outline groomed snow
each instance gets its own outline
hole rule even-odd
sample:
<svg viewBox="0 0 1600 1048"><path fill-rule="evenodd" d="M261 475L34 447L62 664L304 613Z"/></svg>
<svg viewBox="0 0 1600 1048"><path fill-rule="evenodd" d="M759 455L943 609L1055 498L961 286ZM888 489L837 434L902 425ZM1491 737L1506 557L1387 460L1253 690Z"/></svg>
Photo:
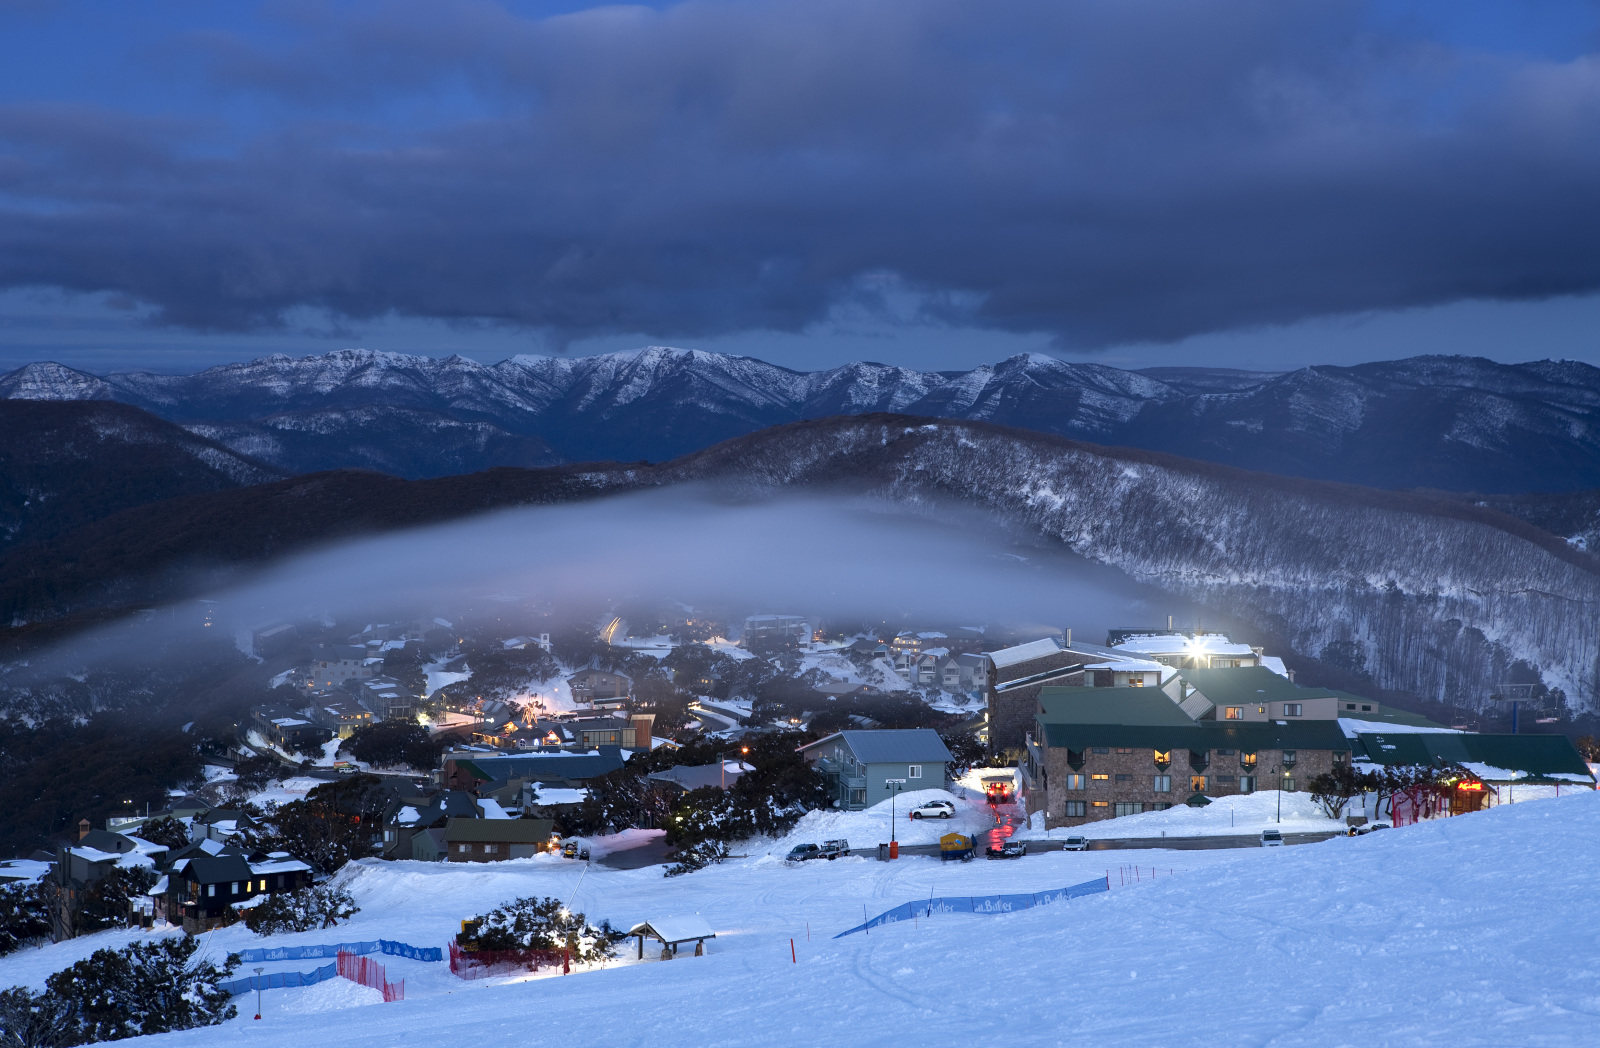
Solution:
<svg viewBox="0 0 1600 1048"><path fill-rule="evenodd" d="M272 938L274 945L393 937L420 945L442 944L463 917L521 894L551 894L623 928L654 917L699 914L717 934L705 957L619 962L573 975L465 983L445 966L381 957L391 978L407 979L407 1001L352 1007L372 998L343 985L266 991L263 1021L251 1021L254 999L240 998L242 1017L224 1026L165 1036L169 1044L361 1048L456 1044L514 1048L552 1037L562 1043L647 1048L948 1045L1249 1046L1585 1046L1594 1043L1596 914L1592 901L1600 876L1600 796L1583 791L1546 803L1510 806L1368 836L1274 849L1049 853L1006 862L945 863L915 856L888 865L859 858L789 867L752 858L667 880L655 869L623 871L546 858L487 865L367 862L345 878L364 911L341 929ZM1107 875L1112 890L1057 906L996 915L950 914L832 940L831 935L896 904L925 896L1036 891ZM31 983L97 947L127 942L135 933L116 931L0 958L0 984ZM206 948L216 954L262 942L237 926L214 933Z"/></svg>

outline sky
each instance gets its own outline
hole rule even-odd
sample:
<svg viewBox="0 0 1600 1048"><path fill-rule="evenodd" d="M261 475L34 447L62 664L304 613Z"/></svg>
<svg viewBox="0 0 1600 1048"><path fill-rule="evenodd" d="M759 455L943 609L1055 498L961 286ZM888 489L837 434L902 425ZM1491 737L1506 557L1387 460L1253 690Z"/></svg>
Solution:
<svg viewBox="0 0 1600 1048"><path fill-rule="evenodd" d="M1129 367L1187 365L1273 370L1438 352L1600 361L1600 33L1600 5L1419 0L1010 0L700 0L632 6L462 0L94 3L0 0L0 367L48 358L98 371L135 367L180 371L277 352L307 354L351 347L498 359L520 352L598 353L661 344L749 354L801 369L865 359L947 370L1032 351Z"/></svg>

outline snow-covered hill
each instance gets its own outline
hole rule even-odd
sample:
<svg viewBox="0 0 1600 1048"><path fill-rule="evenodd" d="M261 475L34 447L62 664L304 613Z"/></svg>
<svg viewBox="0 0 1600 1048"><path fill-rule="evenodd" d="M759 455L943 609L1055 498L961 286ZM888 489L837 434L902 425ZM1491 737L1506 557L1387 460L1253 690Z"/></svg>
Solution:
<svg viewBox="0 0 1600 1048"><path fill-rule="evenodd" d="M251 946L385 939L441 946L467 916L522 895L550 895L618 926L674 914L700 914L717 933L705 957L634 961L631 953L599 970L467 983L443 965L381 957L391 979L406 979L406 1001L382 1004L377 993L341 981L265 992L261 1021L252 1020L254 997L228 1025L164 1036L164 1044L377 1048L417 1043L519 1046L543 1040L647 1048L848 1044L1173 1046L1217 1044L1332 1046L1584 1046L1593 1042L1593 950L1600 926L1592 905L1600 845L1588 829L1600 814L1600 795L1586 794L1514 806L1353 839L1275 849L1054 853L1005 862L946 863L914 856L889 865L861 858L788 867L755 857L668 880L656 868L622 871L546 858L485 865L364 862L346 876L362 912L343 928L262 940L237 927L216 932L205 946L215 956ZM1053 906L998 914L944 914L835 939L831 936L897 904L929 897L1041 891L1108 876L1112 890ZM107 933L0 958L0 984L41 984L46 974L132 933ZM314 965L272 961L271 971Z"/></svg>
<svg viewBox="0 0 1600 1048"><path fill-rule="evenodd" d="M1504 365L1481 359L1437 356L1345 367L1311 367L1280 375L1191 368L1159 368L1136 372L1029 353L964 372L925 372L866 361L806 374L744 356L650 346L633 352L576 358L522 355L490 365L457 356L437 358L354 349L298 359L277 355L182 376L129 372L97 377L55 364L34 364L0 377L0 395L12 399L121 399L294 470L360 465L418 477L552 461L663 461L761 428L802 419L882 412L993 422L1098 442L1156 449L1256 469L1378 486L1497 492L1562 491L1600 486L1600 369L1567 361Z"/></svg>

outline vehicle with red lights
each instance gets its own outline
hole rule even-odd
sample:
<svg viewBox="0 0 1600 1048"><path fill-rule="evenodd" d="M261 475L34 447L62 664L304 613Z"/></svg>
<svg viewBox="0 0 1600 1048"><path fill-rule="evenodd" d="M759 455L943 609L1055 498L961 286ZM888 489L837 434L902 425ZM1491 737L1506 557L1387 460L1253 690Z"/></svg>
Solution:
<svg viewBox="0 0 1600 1048"><path fill-rule="evenodd" d="M987 802L992 805L1008 803L1012 800L1014 785L1014 776L1010 774L985 776L981 780Z"/></svg>
<svg viewBox="0 0 1600 1048"><path fill-rule="evenodd" d="M986 858L991 859L1005 859L1020 858L1026 855L1026 843L1019 841L1006 840L998 846L992 845L986 848Z"/></svg>

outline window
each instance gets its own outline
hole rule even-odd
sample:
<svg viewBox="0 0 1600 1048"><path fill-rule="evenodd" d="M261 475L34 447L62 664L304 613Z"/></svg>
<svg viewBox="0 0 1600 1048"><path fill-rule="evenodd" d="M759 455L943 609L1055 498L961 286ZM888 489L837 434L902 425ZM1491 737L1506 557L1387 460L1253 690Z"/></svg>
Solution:
<svg viewBox="0 0 1600 1048"><path fill-rule="evenodd" d="M1128 686L1135 687L1142 687L1146 684L1142 675L1135 677L1130 677L1128 680Z"/></svg>
<svg viewBox="0 0 1600 1048"><path fill-rule="evenodd" d="M1235 782L1235 777L1228 775L1220 775L1216 778L1218 783L1231 783Z"/></svg>
<svg viewBox="0 0 1600 1048"><path fill-rule="evenodd" d="M464 854L468 853L469 849L468 845L464 843L458 845L458 854Z"/></svg>
<svg viewBox="0 0 1600 1048"><path fill-rule="evenodd" d="M240 893L240 882L230 882L230 894L236 895Z"/></svg>
<svg viewBox="0 0 1600 1048"><path fill-rule="evenodd" d="M1166 793L1171 791L1171 775L1158 775L1154 777L1154 792Z"/></svg>
<svg viewBox="0 0 1600 1048"><path fill-rule="evenodd" d="M1104 787L1109 781L1109 774L1093 774L1091 777L1091 784L1095 787Z"/></svg>
<svg viewBox="0 0 1600 1048"><path fill-rule="evenodd" d="M1202 793L1207 789L1207 778L1203 775L1195 775L1191 777L1191 792Z"/></svg>
<svg viewBox="0 0 1600 1048"><path fill-rule="evenodd" d="M1266 706L1258 706L1258 714L1266 714Z"/></svg>
<svg viewBox="0 0 1600 1048"><path fill-rule="evenodd" d="M922 777L922 766L918 765L908 765L908 778L913 779L917 779Z"/></svg>
<svg viewBox="0 0 1600 1048"><path fill-rule="evenodd" d="M206 886L206 895L213 898L216 894L216 884L210 884Z"/></svg>
<svg viewBox="0 0 1600 1048"><path fill-rule="evenodd" d="M1096 808L1106 808L1110 806L1110 802L1104 801L1095 801L1091 804Z"/></svg>
<svg viewBox="0 0 1600 1048"><path fill-rule="evenodd" d="M1283 779L1282 788L1285 792L1294 792L1296 788L1294 777L1286 775Z"/></svg>
<svg viewBox="0 0 1600 1048"><path fill-rule="evenodd" d="M1225 720L1237 720L1242 719L1242 707L1225 707Z"/></svg>
<svg viewBox="0 0 1600 1048"><path fill-rule="evenodd" d="M1153 753L1154 762L1159 765L1169 764L1171 760L1170 750L1166 751L1156 749Z"/></svg>
<svg viewBox="0 0 1600 1048"><path fill-rule="evenodd" d="M1256 777L1249 775L1239 776L1239 791L1245 794L1249 794L1255 792Z"/></svg>
<svg viewBox="0 0 1600 1048"><path fill-rule="evenodd" d="M1129 815L1139 814L1143 812L1143 804L1139 802L1116 802L1114 806L1114 817L1121 817Z"/></svg>
<svg viewBox="0 0 1600 1048"><path fill-rule="evenodd" d="M1135 751L1131 748L1118 748L1114 751L1119 754L1131 754Z"/></svg>
<svg viewBox="0 0 1600 1048"><path fill-rule="evenodd" d="M484 845L484 850L485 854L496 854L498 850L498 844L489 843Z"/></svg>
<svg viewBox="0 0 1600 1048"><path fill-rule="evenodd" d="M1119 783L1128 782L1132 780L1132 774L1117 774L1115 777L1115 781Z"/></svg>
<svg viewBox="0 0 1600 1048"><path fill-rule="evenodd" d="M1066 777L1066 789L1070 791L1083 790L1085 787L1085 776L1081 774L1068 774Z"/></svg>
<svg viewBox="0 0 1600 1048"><path fill-rule="evenodd" d="M1150 808L1154 811L1162 811L1169 810L1173 805L1169 802L1154 802Z"/></svg>
<svg viewBox="0 0 1600 1048"><path fill-rule="evenodd" d="M1337 751L1332 754L1332 759L1335 764L1342 763L1346 755L1344 752Z"/></svg>
<svg viewBox="0 0 1600 1048"><path fill-rule="evenodd" d="M1292 767L1297 763L1297 751L1293 750L1284 750L1282 762L1285 768Z"/></svg>
<svg viewBox="0 0 1600 1048"><path fill-rule="evenodd" d="M1347 703L1345 707L1346 710L1353 711L1357 709L1356 703Z"/></svg>
<svg viewBox="0 0 1600 1048"><path fill-rule="evenodd" d="M1233 756L1236 752L1231 749L1218 749L1216 752L1218 756Z"/></svg>
<svg viewBox="0 0 1600 1048"><path fill-rule="evenodd" d="M1302 704L1298 703L1283 703L1283 716L1288 717L1297 717L1302 715Z"/></svg>
<svg viewBox="0 0 1600 1048"><path fill-rule="evenodd" d="M1093 747L1092 752L1096 754L1109 754L1110 750L1106 747Z"/></svg>
<svg viewBox="0 0 1600 1048"><path fill-rule="evenodd" d="M1063 817L1082 817L1086 815L1087 802L1081 801L1066 801L1064 804Z"/></svg>
<svg viewBox="0 0 1600 1048"><path fill-rule="evenodd" d="M859 805L864 807L866 803L866 789L851 789L849 792L850 796L849 803L853 805Z"/></svg>
<svg viewBox="0 0 1600 1048"><path fill-rule="evenodd" d="M1373 708L1371 705L1365 704L1361 706L1361 712L1371 712Z"/></svg>
<svg viewBox="0 0 1600 1048"><path fill-rule="evenodd" d="M1257 762L1257 755L1253 752L1245 752L1240 754L1240 765L1246 768L1254 768Z"/></svg>

